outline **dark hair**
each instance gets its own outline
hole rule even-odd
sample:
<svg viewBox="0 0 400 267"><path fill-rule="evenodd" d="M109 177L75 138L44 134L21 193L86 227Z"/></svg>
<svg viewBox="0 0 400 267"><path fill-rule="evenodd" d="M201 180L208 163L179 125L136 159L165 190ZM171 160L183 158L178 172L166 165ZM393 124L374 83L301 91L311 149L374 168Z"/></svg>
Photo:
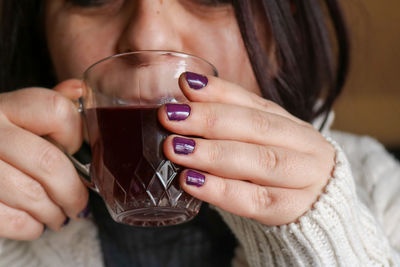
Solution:
<svg viewBox="0 0 400 267"><path fill-rule="evenodd" d="M0 0L0 92L11 91L22 87L35 86L51 87L55 84L55 80L52 74L52 68L47 50L43 24L42 0L20 0L16 1L10 0Z"/></svg>
<svg viewBox="0 0 400 267"><path fill-rule="evenodd" d="M306 121L311 121L317 116L331 109L333 103L343 87L348 69L349 59L349 44L347 30L341 9L337 0L260 0L256 1L240 0L232 0L238 22L249 56L256 77L264 97L278 103L294 115ZM0 0L0 91L8 91L27 86L41 86L52 87L55 82L43 32L41 0ZM269 43L273 43L274 51L272 56L262 39L254 22L255 13L265 21L265 32L271 33ZM276 62L279 67L275 71Z"/></svg>

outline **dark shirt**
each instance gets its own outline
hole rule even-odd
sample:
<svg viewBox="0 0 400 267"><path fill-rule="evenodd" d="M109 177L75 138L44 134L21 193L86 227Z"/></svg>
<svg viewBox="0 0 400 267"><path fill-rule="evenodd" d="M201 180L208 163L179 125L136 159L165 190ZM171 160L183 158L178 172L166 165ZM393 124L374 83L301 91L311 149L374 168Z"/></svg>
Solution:
<svg viewBox="0 0 400 267"><path fill-rule="evenodd" d="M150 267L167 266L173 267L186 266L190 267L203 266L219 266L217 267L229 266L234 254L234 249L236 245L236 241L230 230L221 219L219 215L206 204L203 204L199 214L191 221L180 225L174 226L155 228L143 228L128 226L114 222L108 213L102 200L97 194L91 192L90 201L90 206L99 230L99 234L104 261L107 267L142 266Z"/></svg>
<svg viewBox="0 0 400 267"><path fill-rule="evenodd" d="M234 249L237 244L235 237L216 211L209 208L208 203L203 203L199 213L192 221L177 226L144 228L130 226L117 223L110 216L101 197L94 192L90 192L90 208L99 231L99 235L104 262L107 267L123 267L128 266L137 267L178 267L183 266L198 267L196 266L219 267L230 266L234 253ZM90 161L90 150L86 144L82 148L75 156L81 160L86 162Z"/></svg>

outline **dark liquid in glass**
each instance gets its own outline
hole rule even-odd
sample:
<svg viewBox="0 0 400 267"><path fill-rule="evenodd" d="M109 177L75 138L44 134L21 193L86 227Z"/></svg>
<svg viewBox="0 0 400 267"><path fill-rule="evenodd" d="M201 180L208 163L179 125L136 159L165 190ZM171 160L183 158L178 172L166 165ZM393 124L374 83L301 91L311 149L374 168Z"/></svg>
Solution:
<svg viewBox="0 0 400 267"><path fill-rule="evenodd" d="M162 142L169 134L159 123L157 117L157 106L127 107L117 107L94 108L86 110L86 117L93 158L92 167L92 178L104 199L112 216L119 221L132 225L149 226L156 226L176 224L193 217L197 214L196 209L201 202L181 190L178 179L180 167L173 164L164 157L162 150Z"/></svg>

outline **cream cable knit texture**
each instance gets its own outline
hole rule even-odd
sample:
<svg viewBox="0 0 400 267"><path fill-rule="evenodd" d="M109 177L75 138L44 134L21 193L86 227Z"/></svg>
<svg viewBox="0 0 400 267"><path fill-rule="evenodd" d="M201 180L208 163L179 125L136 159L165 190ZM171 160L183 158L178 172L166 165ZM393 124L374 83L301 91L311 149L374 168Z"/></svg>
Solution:
<svg viewBox="0 0 400 267"><path fill-rule="evenodd" d="M393 251L386 236L382 231L377 221L363 204L357 198L349 162L341 149L332 139L327 138L336 148L336 165L333 178L331 178L324 192L313 208L300 218L298 223L294 223L278 227L269 227L252 220L239 217L217 209L237 237L244 250L248 264L252 266L395 266L399 265L397 252ZM400 167L397 165L397 173L391 174L397 182L391 185L399 191L400 177ZM398 214L400 210L400 206L397 204L397 212L391 215L398 218L392 222L399 225ZM386 158L391 162L395 163L393 159ZM377 163L385 158L381 155L380 159ZM389 167L384 161L380 163ZM386 198L383 194L379 198ZM399 197L397 192L397 203ZM382 186L392 186L388 184Z"/></svg>
<svg viewBox="0 0 400 267"><path fill-rule="evenodd" d="M400 165L375 141L369 138L362 138L347 134L333 133L333 137L344 149L345 155L340 147L333 141L336 151L336 165L333 177L313 209L301 217L298 222L278 227L269 227L252 220L235 216L220 210L219 211L242 245L238 250L233 265L267 266L399 266L400 236ZM26 242L0 239L0 267L31 266L102 266L100 245L97 236L97 231L92 221L74 221L59 233L49 231L36 241ZM346 154L351 161L352 171ZM355 181L358 189L353 186Z"/></svg>
<svg viewBox="0 0 400 267"><path fill-rule="evenodd" d="M0 239L0 267L103 267L100 245L97 235L97 228L91 220L82 220L80 221L71 221L69 225L59 232L47 231L37 240L29 242Z"/></svg>

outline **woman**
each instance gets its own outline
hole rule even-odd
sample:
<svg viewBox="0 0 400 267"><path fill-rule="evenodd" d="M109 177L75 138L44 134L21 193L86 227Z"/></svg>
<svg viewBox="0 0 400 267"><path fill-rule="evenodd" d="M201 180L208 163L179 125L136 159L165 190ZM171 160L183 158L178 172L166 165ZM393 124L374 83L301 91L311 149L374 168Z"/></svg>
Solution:
<svg viewBox="0 0 400 267"><path fill-rule="evenodd" d="M243 265L258 266L361 266L378 265L391 266L399 264L400 235L396 227L400 219L399 211L400 166L374 140L329 131L329 111L345 80L348 62L348 48L346 30L338 3L334 0L316 1L142 0L70 0L24 1L2 0L1 82L3 91L13 91L0 95L0 171L1 175L0 206L1 265L47 266L205 266ZM200 56L212 62L220 72L220 78L206 77L199 74L181 75L180 86L191 101L192 112L186 120L175 121L168 118L164 107L160 108L160 123L173 133L164 143L164 153L172 161L194 170L205 181L194 186L186 182L185 171L180 177L183 190L210 204L224 220L225 226L212 210L205 208L193 223L165 229L138 229L114 224L105 212L104 205L95 195L90 197L90 207L94 216L89 220L82 220L87 214L88 193L71 164L58 148L47 141L49 137L71 153L77 152L82 143L80 115L71 101L81 96L80 82L75 80L90 64L115 53L149 49L182 51ZM196 150L186 155L175 153L171 140L175 135L205 137L195 140ZM227 226L233 232L238 244L231 236ZM51 90L30 86L42 86L55 89Z"/></svg>

